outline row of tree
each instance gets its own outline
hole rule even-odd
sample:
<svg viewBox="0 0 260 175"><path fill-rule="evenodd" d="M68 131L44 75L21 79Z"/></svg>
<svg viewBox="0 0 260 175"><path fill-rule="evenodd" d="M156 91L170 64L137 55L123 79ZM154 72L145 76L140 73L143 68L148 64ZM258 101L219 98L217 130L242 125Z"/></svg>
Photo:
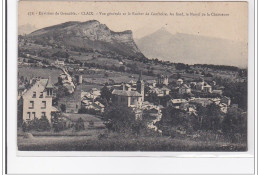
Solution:
<svg viewBox="0 0 260 175"><path fill-rule="evenodd" d="M24 132L33 131L37 131L41 132L46 131L50 131L52 128L54 132L58 132L71 128L73 128L74 131L80 131L85 129L84 122L82 118L79 118L76 122L70 123L67 124L63 117L60 116L60 114L52 114L51 122L45 117L47 116L42 116L40 119L36 118L32 119L34 120L27 121L23 121L23 124L22 122L21 126Z"/></svg>
<svg viewBox="0 0 260 175"><path fill-rule="evenodd" d="M197 131L202 131L211 132L217 134L221 134L228 138L233 142L235 135L239 135L245 141L247 137L247 114L238 108L230 108L226 114L221 111L219 106L213 103L205 107L198 104L196 108L197 112L196 114L190 114L185 111L171 107L167 107L162 110L162 117L161 121L157 123L158 127L162 130L164 135L168 135L173 136L176 134L176 130L181 130L191 134Z"/></svg>

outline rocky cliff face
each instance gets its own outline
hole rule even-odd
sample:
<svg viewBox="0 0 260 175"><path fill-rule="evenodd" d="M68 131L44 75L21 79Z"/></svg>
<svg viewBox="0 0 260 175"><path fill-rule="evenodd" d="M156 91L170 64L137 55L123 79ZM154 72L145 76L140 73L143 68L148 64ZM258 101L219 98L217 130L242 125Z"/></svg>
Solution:
<svg viewBox="0 0 260 175"><path fill-rule="evenodd" d="M133 39L132 31L115 32L110 30L105 24L101 24L100 22L95 20L84 22L69 22L49 27L38 30L28 35L28 37L40 43L47 44L54 44L63 45L67 47L72 48L90 50L96 50L100 52L112 52L119 55L134 57L139 58L143 58L143 55L136 45Z"/></svg>

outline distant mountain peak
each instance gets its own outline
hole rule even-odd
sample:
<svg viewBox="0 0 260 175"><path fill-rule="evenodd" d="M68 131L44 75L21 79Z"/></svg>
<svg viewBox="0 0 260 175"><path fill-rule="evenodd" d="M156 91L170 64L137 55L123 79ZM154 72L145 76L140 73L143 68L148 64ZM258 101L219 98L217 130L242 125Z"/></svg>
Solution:
<svg viewBox="0 0 260 175"><path fill-rule="evenodd" d="M242 42L212 37L197 35L181 33L177 33L173 34L164 29L160 29L155 32L149 35L142 38L136 40L137 45L145 56L149 58L156 58L167 61L177 62L181 62L187 64L207 64L228 65L242 67L247 67L247 44Z"/></svg>

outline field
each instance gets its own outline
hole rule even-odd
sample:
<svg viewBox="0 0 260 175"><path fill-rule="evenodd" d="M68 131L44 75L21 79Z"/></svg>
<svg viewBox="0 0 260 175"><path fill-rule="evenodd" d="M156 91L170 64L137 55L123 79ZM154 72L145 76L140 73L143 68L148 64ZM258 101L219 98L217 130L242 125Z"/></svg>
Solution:
<svg viewBox="0 0 260 175"><path fill-rule="evenodd" d="M58 76L63 72L59 69L51 68L47 68L31 67L19 67L18 72L19 72L19 76L23 76L23 77L28 79L29 80L30 78L37 77L49 78L50 75L52 82L53 83L59 82L58 81Z"/></svg>
<svg viewBox="0 0 260 175"><path fill-rule="evenodd" d="M120 83L125 82L127 83L131 81L131 80L136 81L138 80L139 74L132 74L121 72L110 71L99 69L94 69L91 73L87 73L83 74L83 78L86 83L89 84L103 85L106 83L112 83L112 82L116 83ZM142 75L142 79L145 80L153 80L157 78L155 77L143 75ZM106 77L105 75L106 73Z"/></svg>
<svg viewBox="0 0 260 175"><path fill-rule="evenodd" d="M83 118L85 130L77 131L76 132L73 128L69 128L65 130L58 132L54 132L53 130L47 131L30 131L31 134L37 138L38 138L39 142L40 142L45 139L57 140L58 141L61 139L73 137L79 137L85 136L95 138L99 137L98 136L106 131L105 125L104 125L102 120L97 116L88 114L77 114L67 113L63 113L62 116L67 120L65 121L75 123L79 118ZM17 134L18 133L18 138L22 138L21 142L23 142L23 136L27 134L23 132L21 128L18 128ZM93 126L90 126L89 124L90 120L94 122Z"/></svg>
<svg viewBox="0 0 260 175"><path fill-rule="evenodd" d="M101 138L96 135L85 136L69 137L36 137L29 139L21 137L18 137L18 149L22 151L246 151L246 145L238 144L215 142L207 142L187 140L188 139L182 140L174 139L166 137L124 137L118 134L111 133L107 138Z"/></svg>
<svg viewBox="0 0 260 175"><path fill-rule="evenodd" d="M93 121L94 123L94 127L97 128L105 128L105 125L104 125L102 120L97 116L89 114L78 114L64 113L63 116L64 117L73 122L75 122L80 118L82 118L84 122L84 125L87 126L88 126L90 121Z"/></svg>

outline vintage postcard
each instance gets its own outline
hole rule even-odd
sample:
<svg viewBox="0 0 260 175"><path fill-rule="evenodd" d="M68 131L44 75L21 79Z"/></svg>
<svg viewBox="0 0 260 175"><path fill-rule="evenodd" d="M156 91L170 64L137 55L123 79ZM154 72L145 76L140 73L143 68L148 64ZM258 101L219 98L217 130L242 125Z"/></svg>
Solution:
<svg viewBox="0 0 260 175"><path fill-rule="evenodd" d="M215 152L248 151L248 143L247 76L248 68L248 2L79 2L57 1L20 1L18 8L18 42L17 113L17 143L18 151L156 151L164 152L181 151L210 151Z"/></svg>

